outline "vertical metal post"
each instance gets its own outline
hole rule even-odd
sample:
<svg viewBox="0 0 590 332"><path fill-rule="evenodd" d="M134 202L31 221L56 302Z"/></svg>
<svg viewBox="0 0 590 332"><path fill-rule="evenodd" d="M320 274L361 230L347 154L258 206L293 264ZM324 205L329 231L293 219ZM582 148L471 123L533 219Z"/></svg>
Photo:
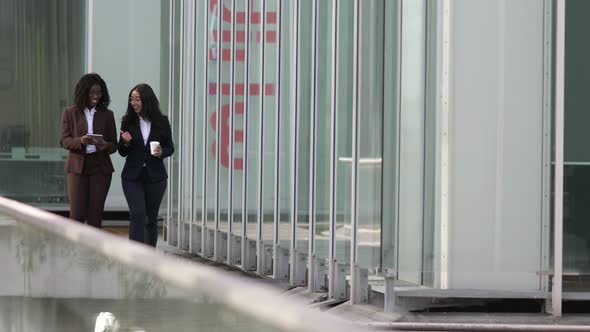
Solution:
<svg viewBox="0 0 590 332"><path fill-rule="evenodd" d="M263 178L264 150L264 115L265 89L264 62L266 46L265 30L266 14L266 1L262 0L261 17L261 42L262 44L259 65L259 77L258 81L260 86L259 93L259 109L258 156L258 167L257 171L258 179L258 190L257 194L258 198L257 213L257 273L261 275L265 274L265 260L266 252L264 247L263 230L262 232L264 218L263 201L263 192L264 194L263 186L265 182Z"/></svg>
<svg viewBox="0 0 590 332"><path fill-rule="evenodd" d="M331 111L330 119L331 123L330 142L330 183L329 206L329 272L328 298L336 298L335 288L337 287L336 280L336 260L335 256L336 244L335 234L336 228L336 212L335 208L336 202L336 136L337 118L336 114L338 94L338 59L337 55L338 41L338 1L334 1L332 5L332 37L331 58L332 62L331 89Z"/></svg>
<svg viewBox="0 0 590 332"><path fill-rule="evenodd" d="M543 60L543 123L543 152L542 191L543 195L542 200L542 252L541 271L547 271L550 269L551 243L551 160L551 135L553 92L553 49L554 45L553 36L553 0L544 0L544 13ZM550 276L544 275L542 278L542 290L547 293L550 288Z"/></svg>
<svg viewBox="0 0 590 332"><path fill-rule="evenodd" d="M207 254L207 233L206 228L208 211L207 210L207 183L208 179L207 174L207 167L208 147L207 132L209 105L209 53L210 35L208 31L210 23L210 2L206 1L205 9L206 11L206 18L204 21L203 33L208 37L204 38L205 43L202 47L204 53L204 60L203 65L205 70L203 87L204 93L202 115L202 135L201 139L202 145L202 154L201 158L202 166L202 184L201 193L203 198L201 208L201 255L204 256Z"/></svg>
<svg viewBox="0 0 590 332"><path fill-rule="evenodd" d="M175 1L169 1L169 41L168 46L169 50L168 54L169 58L168 75L168 106L170 122L174 124L173 107L173 88L174 56L174 21L175 17L174 12L174 7ZM166 240L170 245L174 244L170 241L170 237L172 210L172 190L167 190L166 196L167 198L166 225ZM172 188L173 179L173 174L171 173L167 181L168 188ZM168 170L172 170L172 158L168 158L166 162ZM89 5L93 3L93 0L89 0Z"/></svg>
<svg viewBox="0 0 590 332"><path fill-rule="evenodd" d="M230 63L231 67L230 76L230 110L229 125L230 129L229 134L229 163L228 186L228 194L227 198L228 202L228 223L227 246L227 263L231 265L235 263L233 253L234 240L233 229L233 187L234 165L234 131L235 126L234 122L235 104L235 98L234 94L235 90L235 34L235 28L236 8L235 4L236 0L231 0L231 28Z"/></svg>
<svg viewBox="0 0 590 332"><path fill-rule="evenodd" d="M297 174L298 168L298 129L300 120L299 109L299 84L300 80L299 59L299 47L300 33L299 29L300 9L300 4L299 0L295 0L291 2L295 11L292 16L294 41L292 51L292 71L296 76L295 82L292 82L291 105L292 114L291 129L291 151L292 155L291 166L292 173L291 182L291 191L292 197L291 212L292 216L291 221L291 251L290 260L291 264L290 279L290 283L294 285L302 285L300 254L298 253L297 242L296 229L298 222L298 178Z"/></svg>
<svg viewBox="0 0 590 332"><path fill-rule="evenodd" d="M179 138L177 143L178 155L182 156L183 150L183 125L182 127L183 119L183 114L182 110L183 102L183 92L185 86L184 77L184 72L183 67L185 64L184 57L185 59L184 32L185 0L180 0L180 39L179 54L180 60L179 67L180 71L179 84L180 82L178 101L180 111L178 113L178 122ZM177 196L178 194L177 219L176 221L177 225L177 246L182 249L183 243L182 229L183 231L182 210L183 197L182 193L183 185L179 178L182 176L182 163L179 159L176 178L178 179L178 187Z"/></svg>
<svg viewBox="0 0 590 332"><path fill-rule="evenodd" d="M251 4L250 1L246 1L246 23L245 32L244 73L244 123L243 121L244 134L242 148L243 161L242 186L242 222L241 261L242 267L245 271L250 269L249 262L250 251L249 248L247 232L247 212L247 180L248 158L247 154L248 138L249 98L250 89L249 74L249 56L250 34L251 11L250 8Z"/></svg>
<svg viewBox="0 0 590 332"><path fill-rule="evenodd" d="M554 177L554 271L552 295L552 314L557 317L562 316L562 280L563 258L563 178L564 156L564 112L565 66L565 14L566 4L565 0L556 0L556 32L555 36L556 40L555 59L555 164Z"/></svg>
<svg viewBox="0 0 590 332"><path fill-rule="evenodd" d="M215 137L215 190L215 209L214 220L215 224L213 242L214 240L214 260L218 261L222 259L220 252L220 234L219 230L220 216L220 160L221 138L221 111L222 107L221 103L222 91L222 53L222 42L223 0L218 0L216 18L217 16L217 42L216 49L217 53L216 82L216 95L215 118L216 124Z"/></svg>
<svg viewBox="0 0 590 332"><path fill-rule="evenodd" d="M450 74L451 70L450 66L451 30L451 0L443 0L442 5L442 59L441 98L442 102L440 116L441 129L440 160L439 164L440 170L440 242L440 267L439 284L440 288L445 289L449 288L449 215L450 199L449 195L450 157L450 135L449 131L450 115L450 89L451 79Z"/></svg>
<svg viewBox="0 0 590 332"><path fill-rule="evenodd" d="M191 52L190 61L191 66L190 70L192 81L190 88L187 92L190 97L190 105L189 112L191 115L192 128L195 128L196 110L196 97L194 93L196 85L196 46L194 41L196 40L196 10L197 4L193 2L191 5L191 9L189 12L191 19L191 27L190 48ZM188 249L190 253L194 252L193 243L193 223L195 218L194 203L194 194L195 188L194 184L195 174L194 160L195 150L195 130L190 130L190 156L189 161L190 174L189 209L189 221L188 244Z"/></svg>
<svg viewBox="0 0 590 332"><path fill-rule="evenodd" d="M316 130L317 114L317 36L317 22L318 0L313 0L312 5L312 41L311 49L312 53L311 72L311 88L310 109L311 113L310 130L310 153L309 172L310 176L309 181L309 205L308 256L308 290L313 293L316 289L316 272L315 241L316 205L315 193L316 179L316 167L315 163L316 155L317 134Z"/></svg>
<svg viewBox="0 0 590 332"><path fill-rule="evenodd" d="M359 98L360 100L359 85L360 49L359 45L360 39L360 0L354 0L353 37L353 88L352 121L352 169L351 202L351 227L351 265L351 304L358 304L362 302L360 296L361 290L359 290L361 269L358 265L357 248L358 218L357 204L358 192L358 176L359 154L358 150L359 132Z"/></svg>
<svg viewBox="0 0 590 332"><path fill-rule="evenodd" d="M279 167L283 164L279 162L280 138L280 133L281 93L281 66L282 62L281 51L282 42L281 44L282 28L281 22L282 16L282 1L277 1L277 36L278 34L275 61L277 68L275 79L276 93L275 116L275 136L274 149L275 153L274 174L275 181L274 192L273 235L273 274L276 279L283 279L283 277L280 273L280 266L282 265L279 242L280 243L279 233L280 227L280 190Z"/></svg>

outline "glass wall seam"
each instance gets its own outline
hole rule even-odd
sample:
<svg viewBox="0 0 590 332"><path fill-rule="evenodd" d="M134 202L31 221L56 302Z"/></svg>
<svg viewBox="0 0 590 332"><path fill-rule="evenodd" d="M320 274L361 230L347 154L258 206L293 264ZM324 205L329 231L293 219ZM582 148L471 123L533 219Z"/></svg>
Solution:
<svg viewBox="0 0 590 332"><path fill-rule="evenodd" d="M424 46L425 53L424 60L424 117L423 121L424 131L424 135L422 139L424 140L423 161L422 204L422 246L421 285L432 284L432 255L433 249L432 244L434 237L433 231L434 225L434 179L436 172L433 167L429 167L429 165L435 165L435 155L434 151L436 144L436 114L429 111L435 108L437 87L436 75L437 62L436 51L437 8L438 4L435 2L426 2L426 12L424 16L426 19Z"/></svg>
<svg viewBox="0 0 590 332"><path fill-rule="evenodd" d="M214 210L215 208L214 218L214 259L218 261L222 258L219 255L220 247L219 238L221 235L219 231L220 217L220 158L221 136L221 116L222 74L222 44L223 0L218 0L216 17L217 33L216 50L217 54L216 65L216 105L214 110L216 115L215 120L216 125L215 136L215 188L214 186L215 197Z"/></svg>
<svg viewBox="0 0 590 332"><path fill-rule="evenodd" d="M230 32L231 36L230 55L231 72L230 73L230 89L229 94L230 98L229 131L229 164L228 187L228 211L227 209L228 217L227 246L227 264L234 265L232 252L233 248L233 200L234 152L234 127L235 98L234 94L235 76L235 34L235 28L236 8L235 4L236 0L231 0L231 13Z"/></svg>
<svg viewBox="0 0 590 332"><path fill-rule="evenodd" d="M277 65L277 70L275 74L277 97L275 108L276 117L275 120L275 137L274 146L275 156L274 169L273 173L276 180L274 187L274 201L273 224L273 275L275 279L279 279L279 249L280 209L280 186L279 175L280 159L279 155L280 145L280 136L281 132L280 127L281 115L280 117L281 106L281 70L282 60L281 56L282 46L281 38L282 34L282 1L277 1L277 37L277 49L275 61Z"/></svg>
<svg viewBox="0 0 590 332"><path fill-rule="evenodd" d="M187 92L190 97L189 99L191 119L191 124L190 128L194 128L195 122L196 106L196 96L194 92L196 79L196 56L195 51L196 49L194 41L196 40L196 3L192 2L189 12L190 20L191 41L190 46L190 69L189 80L191 81L190 88ZM193 243L193 223L195 218L194 203L193 205L195 188L194 184L195 170L193 166L194 160L194 153L195 131L190 129L190 138L189 143L190 150L189 157L190 177L191 181L189 186L190 188L188 206L189 204L188 241L188 249L190 253L194 252Z"/></svg>
<svg viewBox="0 0 590 332"><path fill-rule="evenodd" d="M179 66L180 70L178 91L180 91L177 103L181 108L183 105L183 97L182 92L185 86L183 79L184 75L183 67L185 63L184 58L184 52L185 48L184 43L184 18L185 0L179 0L180 4L180 33L179 59L180 63ZM182 231L183 227L182 222L182 190L183 186L182 181L178 181L177 193L178 197L177 207L178 211L177 218L177 245L180 249L182 245ZM178 155L182 155L183 149L183 126L182 128L183 111L178 112L178 121L179 125L178 128L179 132L178 135L179 139L177 143L178 147ZM180 178L182 174L182 162L179 162L176 170L178 174L176 176Z"/></svg>
<svg viewBox="0 0 590 332"><path fill-rule="evenodd" d="M299 70L299 25L299 0L295 0L291 2L293 8L292 13L294 13L292 19L292 30L293 36L291 45L292 49L291 59L292 73L295 73L295 80L292 84L291 99L291 125L290 129L291 133L291 149L292 157L290 166L292 173L290 181L291 194L293 198L291 204L291 249L290 259L291 263L290 278L290 283L296 285L298 281L296 280L297 266L296 230L297 210L297 159L298 155L297 150L297 137L296 133L299 119L298 111L299 105L298 101L299 95L299 91L298 87L300 75Z"/></svg>
<svg viewBox="0 0 590 332"><path fill-rule="evenodd" d="M266 35L265 31L266 15L266 0L262 0L261 17L261 40L262 48L259 60L259 81L260 87L259 91L260 97L259 109L258 144L258 163L257 168L258 178L257 197L258 195L257 214L257 273L261 275L264 274L264 270L265 252L263 238L263 193L263 182L264 142L264 101L265 91L264 63L266 44Z"/></svg>
<svg viewBox="0 0 590 332"><path fill-rule="evenodd" d="M311 113L310 130L311 135L310 142L309 179L309 197L308 248L308 287L309 291L314 291L316 286L315 283L316 264L315 259L315 230L316 218L315 195L316 183L315 178L316 174L315 169L315 164L317 137L316 129L317 113L317 101L316 97L317 89L317 23L318 0L312 0L312 30L311 55L312 53L310 91L311 89L310 108Z"/></svg>
<svg viewBox="0 0 590 332"><path fill-rule="evenodd" d="M330 182L329 211L329 272L328 298L335 298L336 276L335 241L336 219L335 213L336 199L335 195L336 193L336 116L337 101L338 95L337 91L338 79L338 65L337 61L338 43L338 1L334 1L332 8L332 34L331 57L332 64L331 81L331 101L332 103L330 111L331 126L330 135Z"/></svg>
<svg viewBox="0 0 590 332"><path fill-rule="evenodd" d="M208 198L207 191L207 181L210 180L207 176L208 150L207 130L209 101L208 94L209 96L209 68L208 64L209 58L210 33L204 40L205 45L201 46L204 53L203 59L204 73L204 80L205 84L203 86L204 91L202 119L203 124L202 139L203 148L202 151L203 154L201 159L202 165L202 191L201 193L203 198L201 206L201 218L201 254L204 258L207 252L206 247L207 232L206 228L208 212L207 207ZM210 23L210 11L211 9L209 1L206 1L206 10L203 31L208 31Z"/></svg>
<svg viewBox="0 0 590 332"><path fill-rule="evenodd" d="M248 157L247 152L248 140L248 136L246 132L243 139L243 160L244 160L242 173L243 177L242 188L242 249L241 256L242 268L245 270L250 268L247 263L248 246L247 227L247 219L248 221L247 212L247 203L246 199L247 195L247 181ZM245 89L244 98L244 118L243 127L247 132L248 128L249 98L250 89L249 84L249 69L250 37L251 11L250 7L251 5L250 1L246 1L246 20L245 31L246 33L244 59L245 64L244 69L244 91Z"/></svg>
<svg viewBox="0 0 590 332"><path fill-rule="evenodd" d="M352 171L351 178L352 182L351 197L351 211L352 221L350 246L351 254L350 260L351 276L351 281L350 298L351 304L359 304L361 300L358 295L359 291L359 279L360 277L357 254L358 250L357 245L358 219L357 201L358 197L358 176L359 154L358 156L359 142L358 134L359 128L359 75L360 57L359 53L360 31L360 0L354 0L353 21L353 84L352 123Z"/></svg>
<svg viewBox="0 0 590 332"><path fill-rule="evenodd" d="M441 4L442 8L441 32L442 36L440 44L441 54L441 79L440 86L441 96L440 113L440 144L438 148L440 156L438 164L440 175L439 177L440 189L436 191L440 193L438 198L440 208L437 212L441 214L437 217L440 221L440 238L438 245L440 252L438 259L440 260L439 267L440 274L438 284L441 289L447 289L450 287L449 280L449 228L450 200L451 200L449 188L450 164L450 107L450 89L451 79L450 75L451 47L451 0L443 0Z"/></svg>
<svg viewBox="0 0 590 332"><path fill-rule="evenodd" d="M436 165L437 121L437 113L435 112L438 101L437 97L438 93L438 71L439 65L437 53L437 46L439 26L438 3L426 1L425 30L425 61L424 65L426 69L424 79L425 86L424 117L424 149L423 158L424 162L423 203L422 255L421 284L433 287L434 278L434 255L435 251L434 244L435 235L434 229L436 224L435 219L435 207Z"/></svg>
<svg viewBox="0 0 590 332"><path fill-rule="evenodd" d="M562 286L563 252L563 178L564 156L564 116L565 56L565 18L566 0L556 0L556 32L555 37L556 41L555 50L555 103L554 136L555 145L554 192L554 270L552 296L552 315L559 317L562 313Z"/></svg>
<svg viewBox="0 0 590 332"><path fill-rule="evenodd" d="M174 120L173 112L171 112L173 105L173 88L174 49L174 20L175 22L174 7L175 1L169 1L169 52L168 75L169 84L168 87L168 107L170 120L171 124ZM172 204L172 190L167 190L166 196L167 196L166 222L165 226L166 230L166 241L171 242L169 237L171 229ZM167 180L167 187L172 189L172 158L167 158L166 163L167 168L170 174Z"/></svg>
<svg viewBox="0 0 590 332"><path fill-rule="evenodd" d="M553 82L552 63L553 49L553 0L544 0L544 20L543 67L543 136L542 140L543 152L542 163L543 161L542 196L542 204L543 210L542 212L541 251L542 249L540 266L543 271L550 271L551 231L551 131L552 121L551 121ZM541 290L548 292L550 290L549 275L544 275L541 279Z"/></svg>
<svg viewBox="0 0 590 332"><path fill-rule="evenodd" d="M399 160L401 159L400 155L401 147L401 103L402 87L401 80L402 62L401 49L403 16L402 15L402 2L398 1L396 5L396 15L397 19L396 28L396 42L394 46L396 54L396 61L395 65L397 69L397 74L395 78L396 92L398 97L395 102L394 117L396 123L394 136L396 141L393 154L396 161L393 166L395 174L395 185L393 191L395 194L394 203L393 224L395 243L393 246L394 253L393 254L394 259L393 266L395 270L396 279L399 275L399 242L400 206L401 188L400 184L401 170Z"/></svg>

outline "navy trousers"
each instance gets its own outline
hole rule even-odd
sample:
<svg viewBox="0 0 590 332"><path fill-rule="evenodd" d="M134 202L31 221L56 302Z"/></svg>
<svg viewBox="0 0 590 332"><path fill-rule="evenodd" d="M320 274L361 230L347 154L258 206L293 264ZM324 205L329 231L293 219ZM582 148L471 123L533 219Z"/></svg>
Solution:
<svg viewBox="0 0 590 332"><path fill-rule="evenodd" d="M122 187L128 204L130 216L129 235L129 239L144 243L154 247L156 246L158 234L157 224L158 214L161 202L167 186L167 181L165 180L155 183L151 183L148 178L145 168L143 168L141 175L137 181L122 180Z"/></svg>

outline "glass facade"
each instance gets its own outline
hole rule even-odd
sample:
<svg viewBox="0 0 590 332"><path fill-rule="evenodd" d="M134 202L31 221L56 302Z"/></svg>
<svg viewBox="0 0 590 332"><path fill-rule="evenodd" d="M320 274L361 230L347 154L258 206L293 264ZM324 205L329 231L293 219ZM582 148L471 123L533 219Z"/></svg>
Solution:
<svg viewBox="0 0 590 332"><path fill-rule="evenodd" d="M353 269L363 275L362 284L381 287L385 270L397 270L400 280L417 285L423 284L423 234L434 231L424 216L425 179L425 156L426 86L426 1L412 1L402 7L401 1L344 1L210 0L206 2L175 1L170 3L172 37L183 41L179 47L171 48L170 67L174 80L169 91L179 104L171 107L179 144L178 154L173 159L171 198L166 226L170 243L210 258L299 285L307 285L317 291L328 290L330 283L341 289ZM182 207L190 207L192 212L183 213ZM398 250L411 254L397 255Z"/></svg>

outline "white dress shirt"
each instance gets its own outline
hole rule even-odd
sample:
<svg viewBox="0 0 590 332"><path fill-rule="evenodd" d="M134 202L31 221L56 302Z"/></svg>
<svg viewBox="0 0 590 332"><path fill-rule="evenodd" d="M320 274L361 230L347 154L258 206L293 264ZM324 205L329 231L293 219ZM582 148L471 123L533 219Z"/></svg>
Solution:
<svg viewBox="0 0 590 332"><path fill-rule="evenodd" d="M144 118L140 116L139 118L140 122L140 126L141 132L143 137L144 145L147 145L147 140L148 140L151 128L151 123L149 120L145 120Z"/></svg>
<svg viewBox="0 0 590 332"><path fill-rule="evenodd" d="M87 108L85 108L84 111L85 116L87 121L88 129L87 133L89 134L93 134L93 119L95 112L96 114L96 109L94 108L90 110ZM97 150L95 145L91 144L90 144L86 146L86 154L90 154L96 152Z"/></svg>

